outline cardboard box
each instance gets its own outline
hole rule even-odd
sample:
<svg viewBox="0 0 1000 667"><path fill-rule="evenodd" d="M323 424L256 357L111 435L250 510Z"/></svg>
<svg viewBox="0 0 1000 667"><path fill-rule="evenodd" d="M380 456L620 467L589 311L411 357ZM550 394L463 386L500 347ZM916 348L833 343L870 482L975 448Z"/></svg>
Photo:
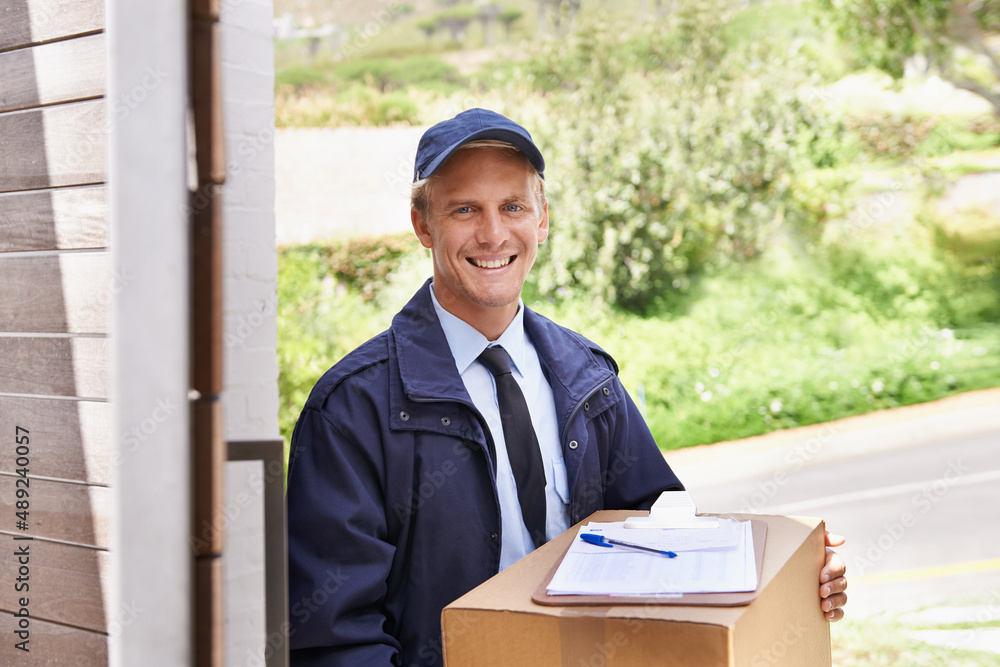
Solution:
<svg viewBox="0 0 1000 667"><path fill-rule="evenodd" d="M768 522L762 574L756 600L746 606L725 607L646 604L611 606L544 606L533 603L531 595L560 559L580 526L573 528L446 607L441 616L446 667L543 667L551 665L566 667L827 667L831 665L830 628L819 607L818 575L825 558L823 521L813 517L751 516ZM639 512L598 512L584 521L620 521ZM747 520L751 515L727 515Z"/></svg>

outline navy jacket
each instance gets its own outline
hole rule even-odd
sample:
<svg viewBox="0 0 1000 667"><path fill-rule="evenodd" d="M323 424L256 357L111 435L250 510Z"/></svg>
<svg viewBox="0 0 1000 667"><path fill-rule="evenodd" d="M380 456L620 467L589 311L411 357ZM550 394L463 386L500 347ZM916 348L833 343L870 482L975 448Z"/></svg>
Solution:
<svg viewBox="0 0 1000 667"><path fill-rule="evenodd" d="M440 615L443 607L498 572L502 537L492 437L466 391L432 304L427 282L394 319L391 328L349 354L319 379L303 409L292 437L287 490L289 564L290 637L293 665L335 666L441 665ZM601 509L648 508L663 490L683 488L663 458L639 412L617 378L615 362L595 344L527 309L523 320L554 395L570 491L570 517L574 523Z"/></svg>

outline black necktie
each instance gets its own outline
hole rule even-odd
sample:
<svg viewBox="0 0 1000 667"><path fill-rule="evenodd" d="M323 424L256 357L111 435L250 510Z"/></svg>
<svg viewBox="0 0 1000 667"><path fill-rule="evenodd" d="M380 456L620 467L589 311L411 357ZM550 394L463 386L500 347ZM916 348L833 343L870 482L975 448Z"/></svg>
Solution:
<svg viewBox="0 0 1000 667"><path fill-rule="evenodd" d="M544 469L539 447L525 399L511 372L512 368L509 354L501 346L487 347L478 359L495 377L502 427L509 459L516 483L519 502L525 524L536 548L545 542L545 525L546 511L544 490L545 486Z"/></svg>

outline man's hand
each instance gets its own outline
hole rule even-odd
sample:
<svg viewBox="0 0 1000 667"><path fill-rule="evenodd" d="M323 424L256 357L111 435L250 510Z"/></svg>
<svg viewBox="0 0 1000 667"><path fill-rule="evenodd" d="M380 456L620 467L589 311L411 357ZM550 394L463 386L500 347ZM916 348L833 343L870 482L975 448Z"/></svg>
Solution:
<svg viewBox="0 0 1000 667"><path fill-rule="evenodd" d="M819 592L821 609L829 622L837 622L844 617L843 608L847 601L847 595L843 592L847 589L846 564L843 560L831 547L837 547L843 545L846 541L844 537L832 534L827 530L825 535L826 551L826 561L820 572L820 583Z"/></svg>

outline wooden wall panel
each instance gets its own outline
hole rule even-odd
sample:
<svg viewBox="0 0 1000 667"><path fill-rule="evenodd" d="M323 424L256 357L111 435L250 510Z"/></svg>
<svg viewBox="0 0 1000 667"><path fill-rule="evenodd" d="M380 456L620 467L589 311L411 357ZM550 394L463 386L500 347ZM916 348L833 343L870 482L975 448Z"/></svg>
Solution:
<svg viewBox="0 0 1000 667"><path fill-rule="evenodd" d="M102 632L107 631L104 596L110 575L111 560L108 551L36 539L15 541L7 534L0 534L8 551L13 554L16 546L29 546L30 613L33 617ZM0 586L0 611L16 612L19 594L12 585ZM18 559L5 556L0 562L0 582L15 582L18 570Z"/></svg>
<svg viewBox="0 0 1000 667"><path fill-rule="evenodd" d="M30 474L36 476L109 485L112 477L111 434L111 404L103 402L7 397L0 396L0 434L14 433L17 425L29 431L30 463ZM15 468L15 451L13 446L0 446L0 472L13 472Z"/></svg>
<svg viewBox="0 0 1000 667"><path fill-rule="evenodd" d="M111 281L110 255L104 251L55 255L0 257L0 283L5 287L0 293L0 332L54 333L108 333L110 303L116 290L125 288Z"/></svg>
<svg viewBox="0 0 1000 667"><path fill-rule="evenodd" d="M0 137L4 137L4 145L0 155L0 192L100 183L104 182L106 171L106 104L104 100L91 100L26 111L8 112L0 115Z"/></svg>
<svg viewBox="0 0 1000 667"><path fill-rule="evenodd" d="M104 338L56 338L0 337L0 393L27 394L49 396L76 396L87 398L106 399L108 395L109 358L108 339Z"/></svg>
<svg viewBox="0 0 1000 667"><path fill-rule="evenodd" d="M37 618L32 618L30 627L29 654L25 654L14 647L16 636L5 632L7 641L0 643L0 665L51 665L81 667L105 667L108 661L107 636L102 633L87 631L46 622ZM12 628L15 619L6 612L0 612L0 625L5 628Z"/></svg>
<svg viewBox="0 0 1000 667"><path fill-rule="evenodd" d="M0 50L4 50L31 45L78 35L102 31L105 21L105 11L104 0L6 0L0 7Z"/></svg>
<svg viewBox="0 0 1000 667"><path fill-rule="evenodd" d="M224 666L224 646L221 640L225 624L223 589L223 565L221 556L206 556L195 559L195 569L194 606L196 613L194 645L196 665L217 666Z"/></svg>
<svg viewBox="0 0 1000 667"><path fill-rule="evenodd" d="M98 185L11 193L0 193L0 252L75 249L93 249L107 247L109 211L106 186Z"/></svg>
<svg viewBox="0 0 1000 667"><path fill-rule="evenodd" d="M26 480L15 475L1 474L0 479L0 511L4 516L15 517L18 488L29 492L28 500L30 504L29 528L24 534L105 548L109 547L108 533L110 492L108 488L81 484L45 480L30 477Z"/></svg>
<svg viewBox="0 0 1000 667"><path fill-rule="evenodd" d="M106 190L108 105L105 99L107 68L104 0L8 0L0 3L0 335L0 428L1 432L21 426L30 430L29 500L28 540L10 540L19 483L14 446L0 447L0 511L12 517L10 525L0 527L0 537L15 546L27 545L30 551L31 655L14 650L14 635L0 647L0 664L33 663L94 667L107 665L107 631L120 632L128 618L110 628L105 611L111 559L107 551L112 463L109 388L108 308L114 291L125 286L113 281L108 253L108 206ZM20 592L0 586L0 612L16 611ZM17 577L17 558L0 558L0 580L11 582Z"/></svg>
<svg viewBox="0 0 1000 667"><path fill-rule="evenodd" d="M103 33L79 38L0 53L0 112L30 108L38 106L100 97L104 94L106 86L106 41Z"/></svg>

